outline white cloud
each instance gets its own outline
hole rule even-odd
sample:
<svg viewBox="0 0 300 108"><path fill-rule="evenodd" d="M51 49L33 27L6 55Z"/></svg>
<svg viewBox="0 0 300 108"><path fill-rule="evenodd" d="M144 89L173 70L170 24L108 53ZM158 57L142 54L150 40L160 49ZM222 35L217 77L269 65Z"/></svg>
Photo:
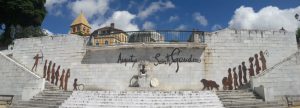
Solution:
<svg viewBox="0 0 300 108"><path fill-rule="evenodd" d="M143 10L142 10L138 13L138 17L142 19L144 19L151 15L152 14L158 11L165 10L163 9L175 8L175 6L171 1L161 2L163 1L159 1L157 2L152 2L151 5Z"/></svg>
<svg viewBox="0 0 300 108"><path fill-rule="evenodd" d="M177 16L170 16L168 21L171 22L173 22L179 20L179 16L175 15Z"/></svg>
<svg viewBox="0 0 300 108"><path fill-rule="evenodd" d="M187 26L182 24L180 25L176 28L174 29L177 30L186 30L187 28Z"/></svg>
<svg viewBox="0 0 300 108"><path fill-rule="evenodd" d="M104 15L109 9L109 5L110 1L108 0L77 0L73 2L70 2L68 5L68 6L72 11L74 16L76 16L82 12L83 12L88 19L95 17L97 15Z"/></svg>
<svg viewBox="0 0 300 108"><path fill-rule="evenodd" d="M91 24L93 29L95 30L96 29L100 27L110 26L111 23L114 23L116 28L126 31L135 31L139 30L138 26L137 25L133 23L133 21L136 17L136 15L132 14L127 11L115 11L110 18L109 18L100 25L101 24L97 23L96 22Z"/></svg>
<svg viewBox="0 0 300 108"><path fill-rule="evenodd" d="M145 30L153 30L155 28L155 24L149 21L147 21L144 23L142 28Z"/></svg>
<svg viewBox="0 0 300 108"><path fill-rule="evenodd" d="M218 24L216 24L212 26L212 30L214 31L222 29L222 26Z"/></svg>
<svg viewBox="0 0 300 108"><path fill-rule="evenodd" d="M58 16L62 15L62 10L61 12L60 8L63 4L67 2L67 0L46 0L45 6L48 12L48 13L52 14L56 16Z"/></svg>
<svg viewBox="0 0 300 108"><path fill-rule="evenodd" d="M206 17L202 15L198 12L197 12L193 14L194 21L195 19L199 24L203 26L207 26L208 22L206 18L204 18Z"/></svg>
<svg viewBox="0 0 300 108"><path fill-rule="evenodd" d="M299 22L296 21L294 16L296 13L300 13L300 6L296 7L297 8L284 9L280 9L277 7L272 6L268 6L263 8L257 12L254 11L252 7L248 7L242 6L240 8L236 9L232 19L230 20L229 25L230 28L241 29L254 29L273 30L278 30L283 27L285 30L290 31L295 31L299 26Z"/></svg>

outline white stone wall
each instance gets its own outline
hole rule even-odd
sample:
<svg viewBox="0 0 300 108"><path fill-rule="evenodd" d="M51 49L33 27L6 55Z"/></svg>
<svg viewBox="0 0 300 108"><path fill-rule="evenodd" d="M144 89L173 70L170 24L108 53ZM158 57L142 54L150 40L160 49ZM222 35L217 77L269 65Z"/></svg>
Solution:
<svg viewBox="0 0 300 108"><path fill-rule="evenodd" d="M265 54L267 68L272 66L280 61L289 55L297 51L297 45L296 40L295 33L291 32L277 31L270 31L248 30L238 30L224 29L222 30L205 34L205 41L207 45L204 55L205 55L205 69L207 73L205 78L216 80L218 84L222 84L221 81L223 77L227 77L228 73L227 71L229 67L230 68L236 67L238 73L238 65L242 65L241 64L244 60L248 69L249 67L249 60L248 62L249 57L254 57L254 53L259 55L259 51L263 51ZM249 74L247 71L247 77ZM262 64L260 61L260 65ZM249 80L249 76L247 79Z"/></svg>
<svg viewBox="0 0 300 108"><path fill-rule="evenodd" d="M5 55L1 52L0 53L0 83L1 90L0 88L0 95L14 95L14 99L17 100L21 99L26 100L30 98L38 93L44 89L44 82L42 78L41 78L37 75L33 73L22 65L14 61Z"/></svg>
<svg viewBox="0 0 300 108"><path fill-rule="evenodd" d="M187 58L191 54L201 60L201 63L179 63L180 67L178 73L175 72L176 68L176 63L169 65L162 65L154 66L154 62L146 62L149 73L149 78L157 78L160 82L160 86L158 89L170 90L169 89L177 90L188 89L199 89L203 87L200 81L203 77L209 80L215 80L221 87L221 79L227 75L227 69L230 68L237 67L244 60L248 69L249 65L248 58L253 56L260 51L266 52L267 67L269 67L280 61L287 56L297 51L296 40L294 33L279 31L232 30L228 29L223 30L210 33L205 33L205 41L207 45L206 47L194 48L188 45L185 47L180 47L182 50L182 56ZM159 47L145 48L147 47L128 48L117 47L105 48L87 48L85 45L85 38L73 35L68 36L60 36L35 38L19 39L15 41L13 52L13 57L20 62L30 68L31 68L34 63L33 57L38 53L43 52L44 60L47 59L52 61L61 66L61 69L71 68L71 77L69 81L69 89L72 89L72 85L74 78L78 78L79 82L85 84L87 89L108 89L121 90L128 89L129 81L132 76L138 73L139 69L138 63L132 68L132 63L124 64L117 63L119 53L122 52L126 56L130 56L130 54L134 54L142 60L147 60L154 57L156 53L160 53L164 56L178 46L174 45L169 45L168 47L157 45ZM37 74L42 75L42 70L44 63L40 63Z"/></svg>
<svg viewBox="0 0 300 108"><path fill-rule="evenodd" d="M259 94L263 97L264 97L266 101L271 101L278 100L285 96L286 95L300 95L300 90L299 92L300 86L300 59L300 52L298 52L289 57L285 60L281 62L270 70L265 73L258 76L252 77L251 81L253 89Z"/></svg>

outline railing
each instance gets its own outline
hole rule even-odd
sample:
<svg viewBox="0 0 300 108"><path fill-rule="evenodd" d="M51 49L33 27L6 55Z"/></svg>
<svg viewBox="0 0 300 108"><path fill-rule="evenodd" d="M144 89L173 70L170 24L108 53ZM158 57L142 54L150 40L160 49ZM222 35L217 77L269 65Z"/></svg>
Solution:
<svg viewBox="0 0 300 108"><path fill-rule="evenodd" d="M89 41L89 45L96 46L103 46L118 45L134 43L185 43L189 42L200 43L205 43L204 31L185 31L165 30L158 30L156 31L130 31L122 32L124 31L113 32L107 31L109 32L97 33L93 33L90 37Z"/></svg>

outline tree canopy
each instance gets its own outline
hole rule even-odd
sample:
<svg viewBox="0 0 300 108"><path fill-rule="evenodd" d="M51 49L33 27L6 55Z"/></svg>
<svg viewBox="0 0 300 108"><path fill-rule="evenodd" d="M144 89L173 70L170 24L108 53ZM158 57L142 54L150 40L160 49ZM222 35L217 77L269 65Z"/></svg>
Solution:
<svg viewBox="0 0 300 108"><path fill-rule="evenodd" d="M14 29L17 25L25 28L30 27L39 27L42 23L47 13L46 9L44 5L46 2L46 0L0 0L0 24L4 24L5 26L4 32L2 37L0 41L0 45L6 45L12 43L11 30L12 26ZM19 36L15 38L24 38L20 36Z"/></svg>

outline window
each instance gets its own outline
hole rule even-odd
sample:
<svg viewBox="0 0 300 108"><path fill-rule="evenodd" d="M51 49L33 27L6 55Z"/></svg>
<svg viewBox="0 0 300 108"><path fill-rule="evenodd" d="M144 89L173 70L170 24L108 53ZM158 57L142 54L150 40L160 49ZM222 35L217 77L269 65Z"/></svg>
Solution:
<svg viewBox="0 0 300 108"><path fill-rule="evenodd" d="M106 45L108 45L108 41L106 39L105 44Z"/></svg>
<svg viewBox="0 0 300 108"><path fill-rule="evenodd" d="M77 26L77 30L79 33L80 29L80 26Z"/></svg>
<svg viewBox="0 0 300 108"><path fill-rule="evenodd" d="M86 29L87 28L83 27L83 31L86 31Z"/></svg>
<svg viewBox="0 0 300 108"><path fill-rule="evenodd" d="M76 32L76 28L74 26L73 28L73 32Z"/></svg>

